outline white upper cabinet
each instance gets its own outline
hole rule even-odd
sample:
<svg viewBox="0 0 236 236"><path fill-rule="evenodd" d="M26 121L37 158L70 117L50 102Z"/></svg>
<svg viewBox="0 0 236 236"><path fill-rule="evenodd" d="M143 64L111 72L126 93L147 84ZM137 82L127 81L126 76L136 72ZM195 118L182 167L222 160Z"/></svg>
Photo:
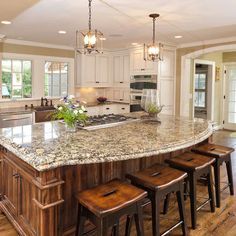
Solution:
<svg viewBox="0 0 236 236"><path fill-rule="evenodd" d="M130 58L130 74L133 75L151 74L157 74L158 72L158 66L157 62L147 61L144 60L144 58L143 49L135 49L131 51Z"/></svg>
<svg viewBox="0 0 236 236"><path fill-rule="evenodd" d="M77 71L77 75L76 86L85 87L108 87L112 85L111 68L110 58L112 58L108 55L103 54L101 55L79 55L77 58L77 65L78 63Z"/></svg>
<svg viewBox="0 0 236 236"><path fill-rule="evenodd" d="M163 50L163 61L159 62L159 70L158 79L159 83L158 85L160 92L160 101L163 106L164 104L163 112L161 113L165 114L174 115L175 109L175 57L176 51L174 47L169 47L165 46Z"/></svg>
<svg viewBox="0 0 236 236"><path fill-rule="evenodd" d="M129 87L130 75L130 56L128 55L114 55L113 58L113 85L116 87Z"/></svg>

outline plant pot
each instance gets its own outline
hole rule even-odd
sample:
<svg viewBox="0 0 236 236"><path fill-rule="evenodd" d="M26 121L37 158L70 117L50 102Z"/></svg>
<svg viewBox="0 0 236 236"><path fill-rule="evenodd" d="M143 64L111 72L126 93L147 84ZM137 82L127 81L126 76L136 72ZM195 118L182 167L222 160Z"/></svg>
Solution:
<svg viewBox="0 0 236 236"><path fill-rule="evenodd" d="M67 122L65 125L67 133L68 132L76 132L77 128L77 124L75 123L71 124L67 124Z"/></svg>

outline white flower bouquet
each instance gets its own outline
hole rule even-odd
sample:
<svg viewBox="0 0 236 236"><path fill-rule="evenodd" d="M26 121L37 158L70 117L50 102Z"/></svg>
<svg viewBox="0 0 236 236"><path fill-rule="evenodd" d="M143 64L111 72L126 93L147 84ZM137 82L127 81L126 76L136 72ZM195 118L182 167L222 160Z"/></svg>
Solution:
<svg viewBox="0 0 236 236"><path fill-rule="evenodd" d="M72 95L68 96L66 96L61 99L64 103L56 106L56 111L53 117L55 119L63 119L66 124L68 128L72 129L76 129L76 126L77 122L83 124L85 124L88 118L87 114L86 113L85 104L84 104L79 101L74 101L74 96Z"/></svg>

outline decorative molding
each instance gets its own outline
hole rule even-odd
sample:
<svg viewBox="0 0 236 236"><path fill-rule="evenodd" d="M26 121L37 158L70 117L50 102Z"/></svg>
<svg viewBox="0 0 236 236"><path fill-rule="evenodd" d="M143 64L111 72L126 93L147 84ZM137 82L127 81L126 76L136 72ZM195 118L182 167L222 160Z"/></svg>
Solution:
<svg viewBox="0 0 236 236"><path fill-rule="evenodd" d="M65 50L69 50L74 51L74 48L69 46L61 45L49 44L37 42L28 41L12 39L8 39L4 40L4 43L11 44L12 44L28 46L42 47L47 48L61 49Z"/></svg>
<svg viewBox="0 0 236 236"><path fill-rule="evenodd" d="M65 183L65 181L61 180L62 181L55 182L51 184L45 185L41 185L38 181L33 179L32 182L35 186L37 186L40 190L44 190L49 189L55 187L56 187Z"/></svg>
<svg viewBox="0 0 236 236"><path fill-rule="evenodd" d="M186 48L198 46L208 45L222 43L236 42L236 38L235 36L233 37L222 38L216 39L208 40L192 42L193 43L187 43L181 44L177 46L178 50L180 48Z"/></svg>
<svg viewBox="0 0 236 236"><path fill-rule="evenodd" d="M41 210L45 210L58 205L62 204L64 201L63 199L57 201L53 203L45 205L41 204L39 201L34 198L32 199L35 203Z"/></svg>

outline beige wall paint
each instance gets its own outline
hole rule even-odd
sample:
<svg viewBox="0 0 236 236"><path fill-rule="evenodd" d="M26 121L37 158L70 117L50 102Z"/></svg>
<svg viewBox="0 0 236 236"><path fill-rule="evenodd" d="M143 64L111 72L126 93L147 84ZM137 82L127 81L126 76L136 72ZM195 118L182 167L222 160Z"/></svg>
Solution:
<svg viewBox="0 0 236 236"><path fill-rule="evenodd" d="M178 48L176 51L176 115L180 115L180 100L181 82L181 60L182 56L192 53L196 51L202 50L203 53L201 54L204 54L204 49L213 47L225 45L236 44L236 41L231 41L233 42L219 43L207 45L198 46L182 48Z"/></svg>
<svg viewBox="0 0 236 236"><path fill-rule="evenodd" d="M2 52L8 53L23 54L35 55L50 56L59 57L74 58L74 51L72 50L59 49L55 48L51 48L35 46L18 45L16 44L3 43L2 46ZM0 49L1 51L1 47L0 45Z"/></svg>
<svg viewBox="0 0 236 236"><path fill-rule="evenodd" d="M236 52L224 52L223 55L223 63L236 62Z"/></svg>
<svg viewBox="0 0 236 236"><path fill-rule="evenodd" d="M9 0L11 1L4 0L0 0L0 6L1 4L0 11L0 21L5 20L12 20L27 9L31 7L41 0ZM8 6L11 5L11 7Z"/></svg>

